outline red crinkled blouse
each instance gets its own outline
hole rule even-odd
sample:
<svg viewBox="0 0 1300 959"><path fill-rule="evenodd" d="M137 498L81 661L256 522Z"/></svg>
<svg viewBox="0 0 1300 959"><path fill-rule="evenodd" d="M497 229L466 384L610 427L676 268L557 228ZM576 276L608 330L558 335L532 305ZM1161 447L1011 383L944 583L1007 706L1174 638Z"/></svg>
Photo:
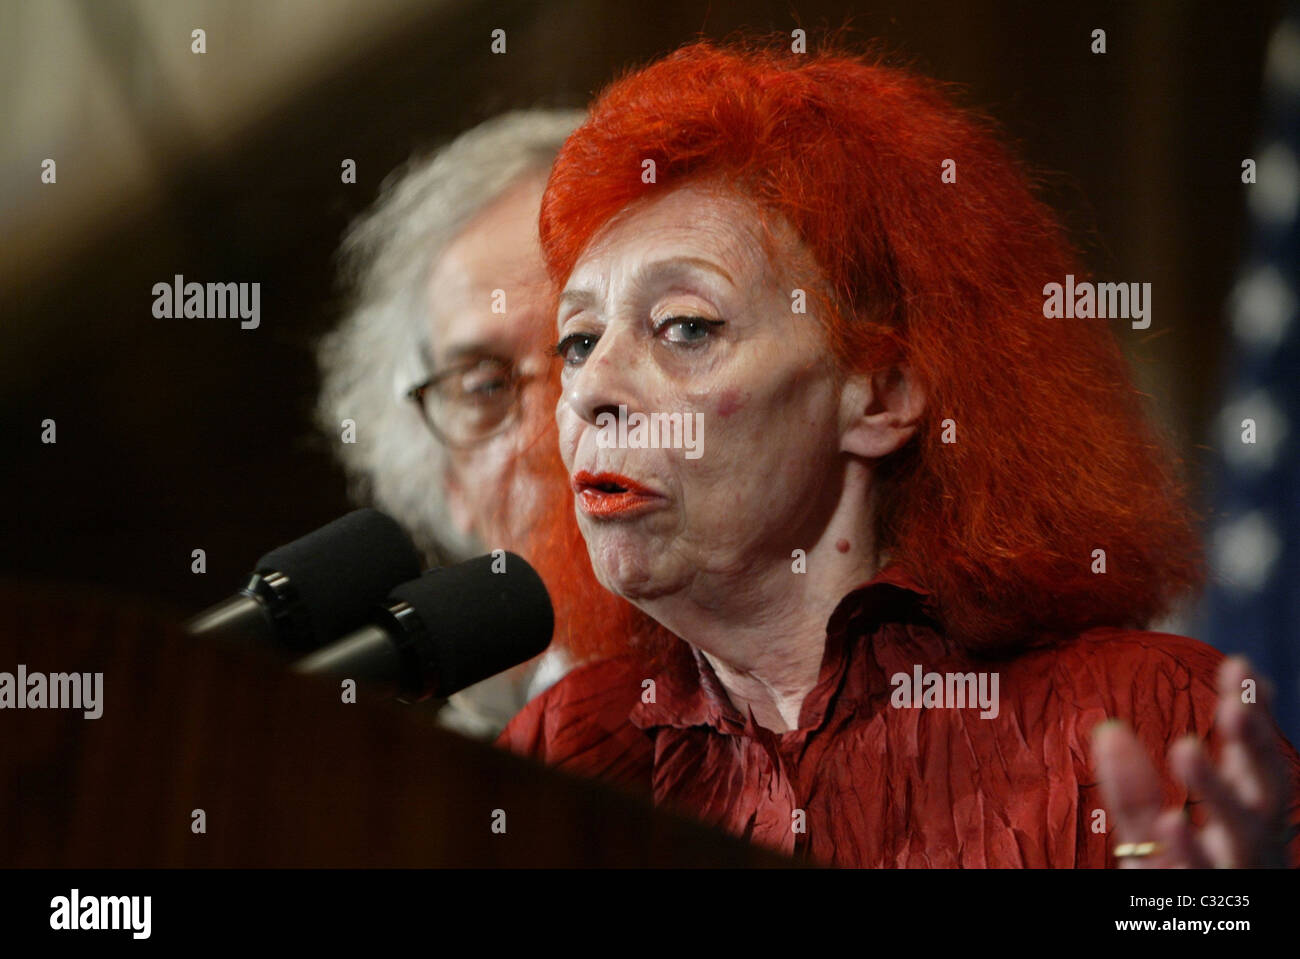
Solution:
<svg viewBox="0 0 1300 959"><path fill-rule="evenodd" d="M1204 823L1204 810L1168 772L1166 754L1175 739L1191 732L1206 741L1216 762L1221 744L1214 726L1217 669L1223 655L1202 642L1177 635L1110 628L1092 629L1067 642L995 660L974 658L944 636L922 608L926 594L894 565L845 597L831 617L819 680L802 705L798 730L776 734L737 712L704 656L684 642L676 643L663 664L650 670L631 654L579 667L524 707L499 736L496 745L571 772L650 794L653 801L814 864L860 867L1110 867L1116 864L1099 810L1104 807L1090 760L1089 733L1104 718L1121 718L1135 729L1160 773L1167 806L1185 803L1194 824ZM977 705L914 696L915 706L904 705L898 673L913 678L924 673L970 673L998 674L998 714ZM1300 755L1277 733L1289 779L1290 862L1300 862ZM653 679L654 702L643 702L647 679Z"/></svg>

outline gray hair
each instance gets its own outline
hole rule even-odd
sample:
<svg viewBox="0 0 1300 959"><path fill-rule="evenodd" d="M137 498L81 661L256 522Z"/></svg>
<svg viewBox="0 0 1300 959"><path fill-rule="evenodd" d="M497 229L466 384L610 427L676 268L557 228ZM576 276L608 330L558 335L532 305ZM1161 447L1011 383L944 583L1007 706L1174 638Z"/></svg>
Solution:
<svg viewBox="0 0 1300 959"><path fill-rule="evenodd" d="M484 122L429 155L413 158L384 181L377 203L350 226L340 250L344 280L351 289L351 304L339 327L322 339L316 351L323 382L316 409L316 425L332 438L332 447L348 476L350 497L356 502L370 502L394 516L433 560L470 556L480 547L448 522L442 480L446 451L429 433L414 405L404 399L405 392L426 378L430 321L425 285L434 261L470 220L527 173L549 170L565 138L586 116L582 110L528 110L507 113ZM344 419L355 421L355 443L340 442Z"/></svg>

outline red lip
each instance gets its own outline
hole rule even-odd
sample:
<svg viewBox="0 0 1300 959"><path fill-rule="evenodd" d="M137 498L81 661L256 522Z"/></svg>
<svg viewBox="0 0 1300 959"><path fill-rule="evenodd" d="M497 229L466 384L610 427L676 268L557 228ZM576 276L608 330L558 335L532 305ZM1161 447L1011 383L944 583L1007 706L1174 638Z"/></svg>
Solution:
<svg viewBox="0 0 1300 959"><path fill-rule="evenodd" d="M659 494L620 474L605 472L593 474L584 469L573 474L571 482L580 507L587 514L594 517L627 517L650 511L662 504L664 498Z"/></svg>

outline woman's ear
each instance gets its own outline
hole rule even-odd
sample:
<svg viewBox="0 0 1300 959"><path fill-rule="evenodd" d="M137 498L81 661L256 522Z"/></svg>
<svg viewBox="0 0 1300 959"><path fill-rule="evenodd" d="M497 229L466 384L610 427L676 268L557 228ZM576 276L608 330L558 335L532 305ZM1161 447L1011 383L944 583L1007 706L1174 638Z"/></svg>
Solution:
<svg viewBox="0 0 1300 959"><path fill-rule="evenodd" d="M925 407L925 394L908 366L903 365L849 376L842 393L841 426L841 448L846 452L867 458L882 458L901 448L914 434Z"/></svg>

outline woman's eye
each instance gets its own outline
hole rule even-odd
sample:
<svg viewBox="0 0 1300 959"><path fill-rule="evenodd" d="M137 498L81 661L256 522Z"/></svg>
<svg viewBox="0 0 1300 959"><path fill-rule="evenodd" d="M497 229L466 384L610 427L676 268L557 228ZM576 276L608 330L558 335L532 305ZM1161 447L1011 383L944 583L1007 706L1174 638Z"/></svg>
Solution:
<svg viewBox="0 0 1300 959"><path fill-rule="evenodd" d="M658 324L655 329L657 335L662 333L669 342L684 344L694 344L708 339L713 328L721 326L724 321L712 320L696 316L687 317L670 317Z"/></svg>
<svg viewBox="0 0 1300 959"><path fill-rule="evenodd" d="M588 357L600 337L585 333L572 333L562 338L553 350L554 354L562 359L566 365L574 366L579 365Z"/></svg>

